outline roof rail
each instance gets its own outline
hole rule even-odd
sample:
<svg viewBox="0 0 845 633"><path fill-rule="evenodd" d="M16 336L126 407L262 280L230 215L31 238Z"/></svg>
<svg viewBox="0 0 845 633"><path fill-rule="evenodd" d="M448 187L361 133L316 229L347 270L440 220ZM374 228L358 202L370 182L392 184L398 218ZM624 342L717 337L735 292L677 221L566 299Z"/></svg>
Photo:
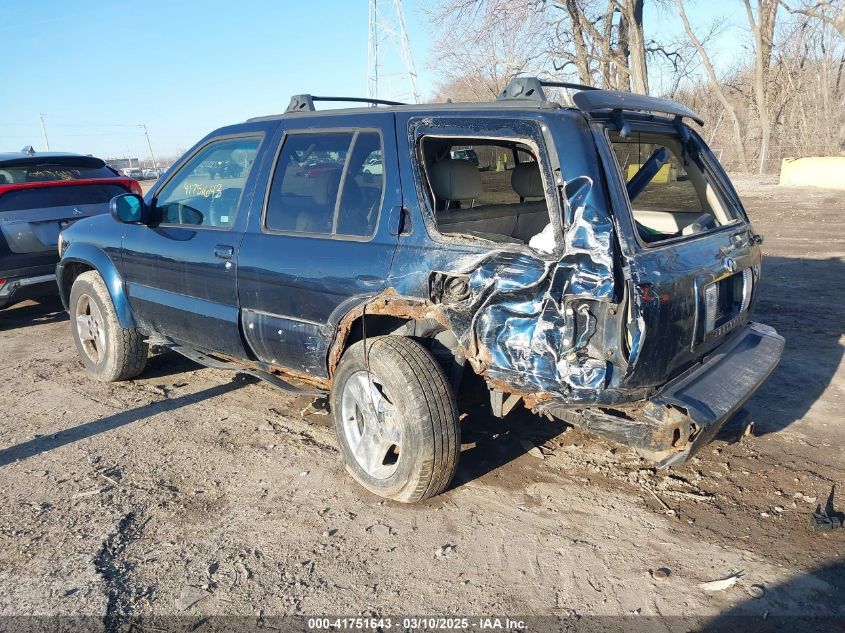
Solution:
<svg viewBox="0 0 845 633"><path fill-rule="evenodd" d="M395 106L396 105L407 105L400 102L371 98L355 97L346 97L318 96L307 94L300 94L292 97L285 113L304 111L315 111L314 102L318 101L368 103L374 106L379 105Z"/></svg>
<svg viewBox="0 0 845 633"><path fill-rule="evenodd" d="M495 100L522 99L544 102L548 100L542 87L555 87L566 88L576 90L598 90L598 88L581 84L567 82L547 81L543 81L536 77L531 76L513 77Z"/></svg>

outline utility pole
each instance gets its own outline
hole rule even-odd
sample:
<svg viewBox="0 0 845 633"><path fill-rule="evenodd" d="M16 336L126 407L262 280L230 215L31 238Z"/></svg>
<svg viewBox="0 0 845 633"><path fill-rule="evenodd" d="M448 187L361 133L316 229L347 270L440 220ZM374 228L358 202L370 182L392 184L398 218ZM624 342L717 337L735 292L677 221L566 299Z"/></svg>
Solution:
<svg viewBox="0 0 845 633"><path fill-rule="evenodd" d="M381 0L382 6L388 5L385 11L379 10L379 0L369 0L368 65L367 93L370 98L377 98L379 94L379 79L385 77L405 80L409 89L403 94L415 103L420 103L420 95L417 80L417 75L409 42L402 4L402 0ZM404 68L397 72L388 73L380 72L379 56L383 43L391 45L393 50L388 49L383 59L395 59L398 53ZM386 66L382 64L382 69Z"/></svg>
<svg viewBox="0 0 845 633"><path fill-rule="evenodd" d="M45 123L45 114L40 112L40 121L44 140L46 148L46 151L50 151L50 147L47 135Z"/></svg>
<svg viewBox="0 0 845 633"><path fill-rule="evenodd" d="M378 98L378 39L377 0L369 0L369 20L368 43L368 63L367 96L370 98Z"/></svg>
<svg viewBox="0 0 845 633"><path fill-rule="evenodd" d="M158 168L156 159L152 149L148 132L145 124L140 124L138 127L143 128L146 138L148 146L153 163L153 169L157 172Z"/></svg>

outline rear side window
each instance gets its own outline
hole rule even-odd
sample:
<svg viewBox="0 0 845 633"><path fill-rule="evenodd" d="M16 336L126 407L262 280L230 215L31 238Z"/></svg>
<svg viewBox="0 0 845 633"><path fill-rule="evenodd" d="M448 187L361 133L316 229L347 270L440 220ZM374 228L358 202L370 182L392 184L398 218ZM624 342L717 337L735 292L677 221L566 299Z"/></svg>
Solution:
<svg viewBox="0 0 845 633"><path fill-rule="evenodd" d="M270 230L287 232L358 237L371 237L376 229L384 185L384 170L380 135L374 131L290 134L285 141L278 159L269 194L264 226Z"/></svg>
<svg viewBox="0 0 845 633"><path fill-rule="evenodd" d="M164 186L155 199L155 212L159 223L220 228L228 228L233 225L239 202L250 170L254 162L261 138L257 137L243 137L218 140L208 144L185 163Z"/></svg>

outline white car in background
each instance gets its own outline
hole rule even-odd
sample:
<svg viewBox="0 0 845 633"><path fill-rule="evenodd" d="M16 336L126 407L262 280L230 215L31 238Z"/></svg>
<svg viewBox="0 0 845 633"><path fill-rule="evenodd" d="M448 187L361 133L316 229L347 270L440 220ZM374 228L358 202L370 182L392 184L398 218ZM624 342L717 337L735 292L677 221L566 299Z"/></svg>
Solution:
<svg viewBox="0 0 845 633"><path fill-rule="evenodd" d="M381 158L379 151L378 155L369 157L365 163L363 169L363 173L373 175L382 175L383 170Z"/></svg>

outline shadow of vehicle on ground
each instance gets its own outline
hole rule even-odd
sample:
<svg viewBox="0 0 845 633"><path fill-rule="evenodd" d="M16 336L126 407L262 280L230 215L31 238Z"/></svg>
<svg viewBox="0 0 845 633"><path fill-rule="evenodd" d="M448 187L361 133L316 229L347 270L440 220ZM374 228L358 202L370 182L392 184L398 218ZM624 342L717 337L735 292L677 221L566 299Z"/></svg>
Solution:
<svg viewBox="0 0 845 633"><path fill-rule="evenodd" d="M68 316L59 298L53 297L43 299L38 302L30 301L19 304L0 310L0 331L50 324L68 320Z"/></svg>
<svg viewBox="0 0 845 633"><path fill-rule="evenodd" d="M762 279L754 319L774 327L787 341L780 364L767 382L746 405L755 426L755 435L762 435L779 431L805 416L811 407L823 394L833 379L841 363L845 349L841 341L845 327L845 262L840 258L815 259L764 257Z"/></svg>
<svg viewBox="0 0 845 633"><path fill-rule="evenodd" d="M709 633L741 631L749 633L761 633L775 631L782 631L790 633L841 633L845 628L845 601L841 600L845 592L845 556L795 577L781 584L765 587L762 598L749 597L733 608L706 622L699 630Z"/></svg>
<svg viewBox="0 0 845 633"><path fill-rule="evenodd" d="M48 435L38 436L32 439L0 450L0 468L13 462L31 457L44 452L127 425L160 413L171 411L227 393L253 383L258 380L248 376L236 375L229 382L207 388L197 392L172 398L167 398L120 412Z"/></svg>
<svg viewBox="0 0 845 633"><path fill-rule="evenodd" d="M476 375L465 376L459 406L463 416L461 422L462 448L458 469L450 489L458 488L469 482L484 476L528 453L533 448L541 452L540 446L565 432L569 425L563 422L549 420L534 414L520 406L500 420L493 416L488 402L480 398L486 394L486 387Z"/></svg>

